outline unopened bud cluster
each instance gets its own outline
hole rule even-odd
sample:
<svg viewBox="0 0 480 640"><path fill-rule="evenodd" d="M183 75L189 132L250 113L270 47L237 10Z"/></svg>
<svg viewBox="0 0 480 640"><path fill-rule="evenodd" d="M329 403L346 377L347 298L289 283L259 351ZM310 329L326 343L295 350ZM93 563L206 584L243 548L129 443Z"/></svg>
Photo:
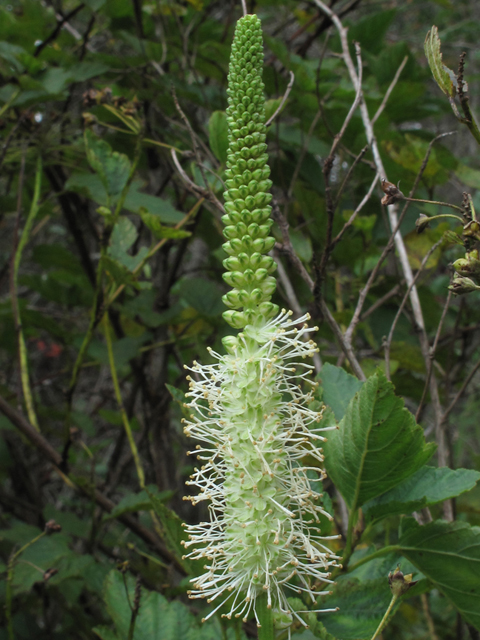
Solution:
<svg viewBox="0 0 480 640"><path fill-rule="evenodd" d="M478 250L473 250L466 253L464 258L457 259L453 264L455 271L451 284L448 288L454 293L458 295L469 293L475 291L480 291L480 260Z"/></svg>
<svg viewBox="0 0 480 640"><path fill-rule="evenodd" d="M266 139L264 85L262 79L263 45L260 21L255 15L248 15L238 21L232 48L227 90L228 96L227 120L229 131L229 149L227 160L225 201L224 232L227 241L223 246L229 257L223 263L227 270L223 279L234 288L222 298L229 310L223 314L225 319L233 328L241 328L258 320L259 315L269 319L278 313L278 307L269 301L276 287L275 279L270 275L276 268L274 260L266 254L272 249L275 241L270 232L272 222L270 218L271 186Z"/></svg>
<svg viewBox="0 0 480 640"><path fill-rule="evenodd" d="M266 135L262 74L263 50L260 20L248 14L237 23L230 64L227 114L230 142L226 175L224 230L226 258L224 280L233 288L223 298L229 310L223 315L228 323L242 332L222 339L227 352L224 356L209 350L214 363L206 366L195 362L188 377L190 417L185 420L185 434L199 442L195 452L202 465L194 470L189 484L197 490L187 498L194 504L208 501L209 521L187 526L189 558L205 560L205 573L193 580L192 598L204 598L214 606L206 619L220 609L226 618L239 617L246 620L252 612L258 623L257 598L264 593L276 619L306 621L289 605L288 596L303 594L314 604L319 593L312 590L330 581L330 567L336 565L337 557L331 552L319 528L319 515L332 519L321 506L322 454L323 430L322 415L312 404L316 384L309 379L314 367L305 360L318 350L309 335L313 330L305 325L308 315L293 321L291 311L282 311L270 300L276 286L274 261L268 254L275 242L270 233L270 185L265 139Z"/></svg>

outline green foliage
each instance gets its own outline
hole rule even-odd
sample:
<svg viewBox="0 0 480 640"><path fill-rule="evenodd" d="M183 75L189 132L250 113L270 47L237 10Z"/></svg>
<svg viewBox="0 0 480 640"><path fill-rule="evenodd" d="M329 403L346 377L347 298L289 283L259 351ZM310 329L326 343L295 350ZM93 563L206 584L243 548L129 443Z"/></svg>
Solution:
<svg viewBox="0 0 480 640"><path fill-rule="evenodd" d="M187 640L212 640L222 637L218 623L212 622L203 625L192 616L187 607L179 602L170 603L159 593L142 589L139 613L136 619L132 640L174 640L180 638ZM101 626L93 630L97 636L103 640L126 640L129 633L135 596L135 583L132 577L122 575L118 570L112 570L107 576L104 586L104 598L108 612L114 624L115 632L109 627Z"/></svg>
<svg viewBox="0 0 480 640"><path fill-rule="evenodd" d="M426 443L422 431L404 405L401 399L395 396L392 384L388 382L382 373L378 372L366 381L350 402L338 430L331 433L325 446L326 467L328 473L342 494L351 510L355 510L370 500L393 488L420 468L432 456L436 445Z"/></svg>
<svg viewBox="0 0 480 640"><path fill-rule="evenodd" d="M452 71L444 65L441 52L441 41L438 35L438 28L434 25L427 34L424 46L429 66L436 81L440 89L450 98L454 98L456 93L456 87L453 80L455 77Z"/></svg>
<svg viewBox="0 0 480 640"><path fill-rule="evenodd" d="M389 491L369 501L363 505L363 512L366 520L377 520L391 515L408 514L460 495L473 489L480 478L480 473L474 470L464 469L452 470L448 468L437 468L425 466Z"/></svg>
<svg viewBox="0 0 480 640"><path fill-rule="evenodd" d="M471 526L464 522L453 522L435 521L421 528L414 520L400 538L398 545L403 555L415 565L454 605L465 619L476 629L480 629L480 528Z"/></svg>
<svg viewBox="0 0 480 640"><path fill-rule="evenodd" d="M92 639L128 640L136 576L143 587L134 638L243 638L257 630L213 615L203 626L200 621L217 603L189 602L185 594L198 567L183 559L184 522L207 521L210 514L181 500L194 465L181 429L187 383L183 364L212 361L208 348L223 353L222 339L232 331L222 319L224 295L236 314L252 302L230 288L271 304L266 313L285 306L311 313L322 364L315 399L326 405L324 423L340 427L326 434L323 503L335 521L320 517L320 534L345 536L324 542L344 563L318 606L341 611L308 616L309 629L294 625L292 633L302 640L371 637L389 602L388 575L397 565L420 581L402 600L382 634L385 640L418 640L432 635L424 612L427 606L438 640L469 634L465 621L479 630L478 547L480 450L478 361L480 357L479 295L476 286L480 173L476 151L459 135L431 142L439 132L460 129L465 123L452 118L448 97L461 109L456 73L459 50L467 50L464 87L472 108L478 101L477 29L471 1L432 0L422 3L334 3L346 29L354 62L354 40L361 43L363 94L371 118L384 105L373 126L387 178L408 196L428 151L429 159L413 197L463 207L462 211L426 202L410 202L399 229L414 275L433 244L447 231L451 243L441 243L416 281L425 334L413 316L414 308L408 300L396 326L390 350L390 384L376 369L386 371L383 347L407 288L395 248L366 287L392 232L378 184L350 226L344 227L368 191L376 171L371 147L355 162L368 140L357 108L337 148L328 185L321 170L357 94L339 52L342 42L315 5L291 0L247 0L247 9L262 18L248 17L228 69L235 24L241 14L240 2L98 0L50 2L15 0L0 4L0 207L0 397L17 415L0 413L0 565L5 578L0 587L0 640L9 640L9 622L16 640ZM342 334L351 322L360 294L366 298L349 345L368 381L360 382L321 304L325 303ZM8 562L41 533L50 518L62 525L62 532L31 543L12 563L12 581L7 581ZM433 220L422 235L414 230L419 214L457 213L462 219ZM124 424L129 425L145 476L146 488L140 486ZM429 519L425 509L455 521L417 525L408 515ZM115 371L110 370L103 318L111 325ZM452 293L473 290L467 297L447 299L451 263L457 272ZM19 432L18 414L40 428L33 438ZM296 76L289 95L267 131L266 125L280 106L292 71ZM254 93L242 87L245 71L258 79ZM385 104L385 94L406 55L408 60ZM317 608L295 593L297 611ZM244 210L250 217L248 234L239 223ZM327 244L342 231L344 235L331 251ZM231 238L221 237L223 215ZM114 562L126 569L125 583ZM264 285L248 283L254 273ZM227 95L228 73L234 88ZM115 372L120 395L112 385ZM472 196L462 204L463 190Z"/></svg>

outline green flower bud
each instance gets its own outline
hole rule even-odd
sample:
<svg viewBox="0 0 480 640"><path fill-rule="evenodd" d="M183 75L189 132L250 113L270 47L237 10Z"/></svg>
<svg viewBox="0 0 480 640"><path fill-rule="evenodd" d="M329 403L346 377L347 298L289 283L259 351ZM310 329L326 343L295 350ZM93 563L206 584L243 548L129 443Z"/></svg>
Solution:
<svg viewBox="0 0 480 640"><path fill-rule="evenodd" d="M453 263L453 267L458 274L462 276L469 276L477 278L480 276L480 261L478 257L478 251L474 250L466 254L465 258L461 258L457 260Z"/></svg>
<svg viewBox="0 0 480 640"><path fill-rule="evenodd" d="M268 300L275 290L275 280L268 275L274 270L272 259L262 262L262 254L268 253L274 245L274 239L269 235L272 222L270 218L271 186L266 139L264 86L262 80L263 54L263 42L259 18L253 15L247 15L238 22L232 47L228 78L228 102L227 115L229 147L227 154L225 205L226 215L222 218L225 224L224 235L228 241L224 246L225 252L237 260L228 259L223 263L230 273L225 274L224 280L237 290L223 297L226 305L237 309L239 302L244 304L245 318L261 304ZM241 269L237 258L240 253L260 255ZM240 316L229 313L226 317L238 326ZM239 287L245 288L244 295L240 294Z"/></svg>
<svg viewBox="0 0 480 640"><path fill-rule="evenodd" d="M457 295L461 295L473 292L474 291L480 291L480 286L476 285L474 281L470 278L461 276L457 273L455 273L452 281L448 288L450 290Z"/></svg>

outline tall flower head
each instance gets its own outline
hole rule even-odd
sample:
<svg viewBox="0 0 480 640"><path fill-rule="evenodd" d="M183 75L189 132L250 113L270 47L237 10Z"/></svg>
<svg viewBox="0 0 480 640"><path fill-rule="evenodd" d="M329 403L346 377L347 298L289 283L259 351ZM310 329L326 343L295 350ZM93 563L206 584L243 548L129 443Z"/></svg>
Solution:
<svg viewBox="0 0 480 640"><path fill-rule="evenodd" d="M259 622L256 606L259 595L266 594L268 606L282 614L295 615L287 600L288 593L305 593L315 602L314 585L330 581L329 567L337 561L318 530L319 516L331 517L322 507L315 486L321 479L323 428L321 412L310 409L316 384L309 379L314 367L306 361L317 349L307 335L312 331L305 323L309 315L292 321L291 312L281 311L270 300L275 288L275 262L268 254L274 243L270 233L270 171L267 163L265 117L262 75L263 49L260 21L255 15L246 15L237 24L230 63L227 113L230 142L226 174L224 248L227 254L225 280L233 288L223 298L229 310L224 313L224 319L241 333L224 339L226 356L210 351L215 364L205 365L194 363L191 369L189 397L192 413L185 426L185 434L201 442L195 450L203 465L194 471L189 484L197 488L197 494L187 498L195 504L206 500L209 504L209 521L187 526L189 558L205 560L205 573L196 579L190 596L217 603L210 615L225 604L226 616L247 618L252 609Z"/></svg>

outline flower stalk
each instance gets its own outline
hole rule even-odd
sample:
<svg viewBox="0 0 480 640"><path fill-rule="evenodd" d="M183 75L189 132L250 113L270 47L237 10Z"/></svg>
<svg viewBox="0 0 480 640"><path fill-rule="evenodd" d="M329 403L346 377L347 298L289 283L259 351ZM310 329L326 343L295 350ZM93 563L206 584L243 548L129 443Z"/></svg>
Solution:
<svg viewBox="0 0 480 640"><path fill-rule="evenodd" d="M307 328L308 315L293 321L291 311L280 310L270 299L275 290L275 263L268 253L275 242L270 233L270 188L262 75L263 47L260 20L254 15L246 15L238 21L230 61L227 119L229 127L229 150L227 158L225 205L225 280L232 288L223 299L228 308L223 318L240 333L224 338L225 356L209 349L213 364L204 365L194 362L188 377L190 417L185 420L184 433L198 441L195 452L201 463L187 483L198 491L185 498L195 504L207 501L210 520L187 526L189 558L205 560L205 574L193 579L192 598L205 598L214 605L205 620L219 611L225 617L246 620L253 613L263 640L274 639L274 617L291 623L295 618L307 626L299 612L290 607L287 595L302 594L315 606L318 586L330 582L330 568L337 560L319 531L319 515L333 519L321 506L321 493L316 489L323 478L321 445L324 440L321 412L313 407L316 384L311 378L314 367L307 361L318 349L309 337L314 328Z"/></svg>

